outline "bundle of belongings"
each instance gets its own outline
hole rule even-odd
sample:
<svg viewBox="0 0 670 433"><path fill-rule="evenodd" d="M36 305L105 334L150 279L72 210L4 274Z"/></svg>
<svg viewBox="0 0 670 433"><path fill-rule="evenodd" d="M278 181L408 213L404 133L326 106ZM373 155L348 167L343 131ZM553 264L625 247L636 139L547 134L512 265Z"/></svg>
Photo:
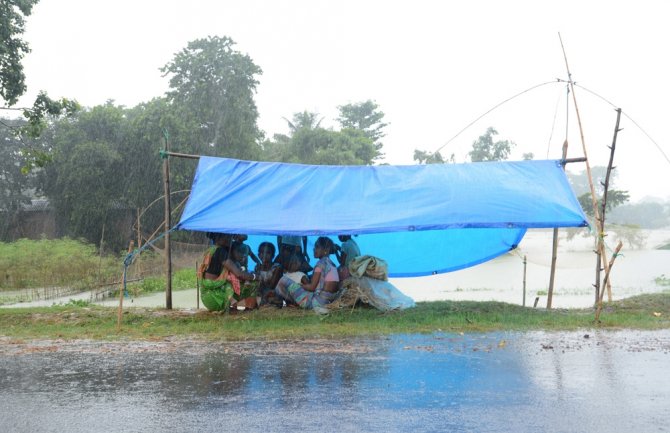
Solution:
<svg viewBox="0 0 670 433"><path fill-rule="evenodd" d="M338 299L327 305L327 309L352 308L359 303L373 307L383 311L400 310L416 306L414 300L400 292L395 286L388 281L388 265L384 260L370 255L362 255L353 259L349 266L350 277L343 280Z"/></svg>

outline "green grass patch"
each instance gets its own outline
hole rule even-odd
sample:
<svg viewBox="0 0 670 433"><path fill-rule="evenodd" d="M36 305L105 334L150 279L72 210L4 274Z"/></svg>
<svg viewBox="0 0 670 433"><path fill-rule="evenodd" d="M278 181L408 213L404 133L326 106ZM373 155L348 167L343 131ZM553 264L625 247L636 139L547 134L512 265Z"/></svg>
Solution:
<svg viewBox="0 0 670 433"><path fill-rule="evenodd" d="M0 334L10 338L31 339L37 338L92 339L129 339L149 340L174 337L226 340L258 339L263 340L320 338L336 338L394 334L445 332L481 332L499 330L569 330L589 328L622 328L649 329L670 328L670 292L638 296L606 304L599 323L594 323L594 309L555 310L536 309L498 302L451 301L419 302L415 308L395 312L385 313L372 309L360 308L336 311L324 316L294 308L275 309L271 308L233 314L155 309L128 309L124 311L122 328L117 333L117 310L113 308L80 306L75 303L47 308L13 309L0 309Z"/></svg>
<svg viewBox="0 0 670 433"><path fill-rule="evenodd" d="M141 281L128 284L128 292L135 297L152 293L165 291L166 285L165 276L154 276L146 277ZM188 268L175 271L172 275L172 291L181 290L192 289L196 287L196 276L195 269ZM115 292L118 296L118 291Z"/></svg>
<svg viewBox="0 0 670 433"><path fill-rule="evenodd" d="M118 278L121 267L121 261L120 257L105 256L101 258L95 246L79 240L64 238L54 240L48 239L34 240L22 239L10 243L0 242L0 291L30 288L65 286L83 289L97 282Z"/></svg>

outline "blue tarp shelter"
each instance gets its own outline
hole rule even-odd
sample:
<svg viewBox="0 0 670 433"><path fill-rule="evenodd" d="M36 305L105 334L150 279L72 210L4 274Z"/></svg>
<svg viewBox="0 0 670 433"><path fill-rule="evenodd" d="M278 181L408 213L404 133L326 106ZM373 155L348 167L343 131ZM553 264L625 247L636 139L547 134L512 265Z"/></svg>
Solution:
<svg viewBox="0 0 670 433"><path fill-rule="evenodd" d="M322 166L200 157L190 196L177 228L187 230L248 234L250 245L264 240L275 241L274 235L308 235L312 241L322 235L353 234L363 253L387 259L390 276L418 276L447 272L475 265L498 256L516 247L528 228L579 227L587 225L586 218L569 184L560 162L556 160L398 166Z"/></svg>

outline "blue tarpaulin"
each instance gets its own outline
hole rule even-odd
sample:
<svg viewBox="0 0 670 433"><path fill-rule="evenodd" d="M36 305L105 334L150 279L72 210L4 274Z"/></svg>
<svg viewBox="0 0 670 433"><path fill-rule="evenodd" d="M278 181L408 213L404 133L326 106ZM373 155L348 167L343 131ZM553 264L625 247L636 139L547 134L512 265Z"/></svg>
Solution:
<svg viewBox="0 0 670 433"><path fill-rule="evenodd" d="M244 233L250 235L250 244L263 240L275 241L273 235L305 235L309 236L353 234L363 253L380 257L389 262L389 276L417 276L451 271L474 265L493 258L517 246L528 228L568 227L587 226L586 218L568 182L560 162L555 160L398 166L321 166L201 157L187 204L178 225L179 229L228 233Z"/></svg>

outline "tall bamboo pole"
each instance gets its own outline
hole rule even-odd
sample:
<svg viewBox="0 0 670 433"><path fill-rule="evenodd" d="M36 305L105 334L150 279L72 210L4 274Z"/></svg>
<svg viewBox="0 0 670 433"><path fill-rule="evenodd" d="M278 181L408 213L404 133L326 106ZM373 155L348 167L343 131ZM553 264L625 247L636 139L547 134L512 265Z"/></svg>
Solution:
<svg viewBox="0 0 670 433"><path fill-rule="evenodd" d="M618 133L620 131L619 124L620 126L621 108L617 108L617 118L614 131L612 144L610 147L610 155L604 184L603 185L604 190L603 193L603 197L601 205L601 226L605 228L605 222L607 201L607 197L609 186L609 182L613 165L613 161ZM611 284L609 283L609 279L607 276L603 281L603 286L599 298L599 302L602 302L603 294L606 287L608 294L608 302L611 302L612 298L611 289Z"/></svg>
<svg viewBox="0 0 670 433"><path fill-rule="evenodd" d="M547 302L546 309L552 309L552 304L554 285L556 266L557 255L558 239L558 228L553 228L552 253L550 275L550 279L548 291L547 296ZM563 144L562 153L562 160L565 160L567 156L568 141L566 139ZM563 169L565 170L565 165L563 165Z"/></svg>
<svg viewBox="0 0 670 433"><path fill-rule="evenodd" d="M171 251L170 237L171 217L170 194L170 179L169 156L169 139L168 131L164 129L164 148L165 154L163 157L164 194L165 198L164 204L165 210L165 220L164 224L165 232L165 260L166 282L166 309L172 309L172 274Z"/></svg>
<svg viewBox="0 0 670 433"><path fill-rule="evenodd" d="M525 308L526 302L526 282L527 262L527 257L528 256L524 255L523 260L523 295L522 306L524 306Z"/></svg>
<svg viewBox="0 0 670 433"><path fill-rule="evenodd" d="M597 254L599 257L597 269L599 270L601 260L607 274L609 272L609 263L605 257L603 237L604 235L603 228L600 223L600 216L598 208L595 190L593 183L591 168L588 159L586 146L584 138L583 128L575 94L574 85L569 67L567 58L562 39L559 32L559 38L564 56L568 77L568 81L571 91L577 119L584 156L586 159L585 164L591 195L592 205L594 213L594 217L597 233ZM595 302L597 303L599 298L600 282L599 276L597 275L595 287Z"/></svg>

